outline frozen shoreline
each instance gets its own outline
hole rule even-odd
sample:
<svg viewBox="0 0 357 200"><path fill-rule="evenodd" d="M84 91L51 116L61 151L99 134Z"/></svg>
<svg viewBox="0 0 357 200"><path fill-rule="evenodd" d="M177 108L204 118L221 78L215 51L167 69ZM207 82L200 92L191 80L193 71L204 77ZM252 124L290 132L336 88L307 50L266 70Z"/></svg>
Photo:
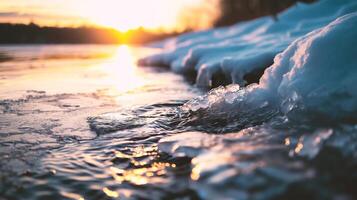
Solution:
<svg viewBox="0 0 357 200"><path fill-rule="evenodd" d="M239 23L230 27L209 30L205 31L186 34L155 44L159 47L162 47L162 52L142 59L138 63L142 65L157 66L165 65L169 67L175 72L184 74L191 73L197 74L196 83L199 86L210 86L214 80L216 75L223 74L227 82L237 83L243 86L247 83L244 77L251 73L268 68L273 62L274 57L285 49L295 40L314 30L321 28L325 26L339 17L357 11L357 2L350 0L335 1L333 0L322 0L312 4L304 4L300 3L278 15L276 22L271 17L265 17L247 22ZM258 76L263 74L254 74Z"/></svg>
<svg viewBox="0 0 357 200"><path fill-rule="evenodd" d="M248 22L240 23L231 27L211 30L188 34L163 42L163 52L142 59L138 62L143 65L169 65L172 70L183 74L193 72L197 72L196 85L201 86L212 86L215 78L224 76L225 82L231 82L240 86L242 91L236 90L235 95L230 91L231 87L226 89L218 88L199 100L191 100L192 104L199 105L187 105L188 110L206 112L207 116L233 118L245 115L250 115L249 112L259 112L259 108L264 105L279 110L292 121L300 121L304 118L304 123L311 121L322 123L356 122L357 104L357 95L353 88L357 81L356 69L357 61L354 57L357 53L357 2L346 0L342 1L322 0L312 4L295 6L280 14L277 21L264 17ZM265 69L264 74L253 74L260 79L258 84L252 84L245 88L248 82L248 76ZM230 100L225 99L227 95L232 96Z"/></svg>

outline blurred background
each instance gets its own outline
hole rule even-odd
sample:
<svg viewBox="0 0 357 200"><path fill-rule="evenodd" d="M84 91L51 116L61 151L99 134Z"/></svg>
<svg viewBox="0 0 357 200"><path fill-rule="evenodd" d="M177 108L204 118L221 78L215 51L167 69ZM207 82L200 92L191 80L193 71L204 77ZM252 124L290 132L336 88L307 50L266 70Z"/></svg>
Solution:
<svg viewBox="0 0 357 200"><path fill-rule="evenodd" d="M228 26L243 21L269 15L274 17L281 11L293 5L299 1L310 2L315 0L149 0L108 0L104 1L92 0L54 0L50 1L34 0L0 0L0 44L88 44L141 44L158 40L185 32L202 30L214 27Z"/></svg>

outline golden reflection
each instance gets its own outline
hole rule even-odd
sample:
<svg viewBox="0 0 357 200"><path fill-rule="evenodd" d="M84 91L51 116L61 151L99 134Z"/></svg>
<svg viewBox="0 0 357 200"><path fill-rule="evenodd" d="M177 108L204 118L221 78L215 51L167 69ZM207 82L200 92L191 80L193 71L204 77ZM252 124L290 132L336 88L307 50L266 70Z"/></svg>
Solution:
<svg viewBox="0 0 357 200"><path fill-rule="evenodd" d="M119 194L116 192L111 190L106 187L105 188L104 186L103 191L108 197L117 198L119 197Z"/></svg>
<svg viewBox="0 0 357 200"><path fill-rule="evenodd" d="M141 146L139 146L135 148L134 147L133 154L132 156L135 157L150 156L157 155L157 151L158 149L157 145L152 145L154 146L147 147Z"/></svg>
<svg viewBox="0 0 357 200"><path fill-rule="evenodd" d="M118 183L121 183L125 181L129 182L136 185L144 185L150 183L161 183L165 182L165 180L157 176L162 176L166 174L167 172L167 168L172 168L176 167L176 165L168 163L160 162L155 162L148 167L144 165L143 168L139 168L130 170L123 170L115 167L111 167L110 170L113 177Z"/></svg>
<svg viewBox="0 0 357 200"><path fill-rule="evenodd" d="M157 146L145 147L136 147L130 155L117 151L113 152L117 158L122 158L129 159L131 164L139 168L134 169L125 170L115 167L110 167L110 172L113 178L119 183L126 181L136 185L144 185L150 183L163 183L167 181L161 176L167 174L167 168L175 168L177 164L173 164L164 162L155 162L151 163L151 162L157 154ZM145 158L145 161L140 159Z"/></svg>
<svg viewBox="0 0 357 200"><path fill-rule="evenodd" d="M289 146L291 144L290 139L291 138L285 138L285 142L284 142L286 146Z"/></svg>
<svg viewBox="0 0 357 200"><path fill-rule="evenodd" d="M66 198L76 200L84 200L84 198L80 195L73 193L61 191L60 193L62 193L60 194Z"/></svg>
<svg viewBox="0 0 357 200"><path fill-rule="evenodd" d="M201 170L199 165L198 165L193 168L190 176L192 180L197 181L198 180L200 176L200 172Z"/></svg>
<svg viewBox="0 0 357 200"><path fill-rule="evenodd" d="M117 49L115 55L102 65L96 66L96 68L104 72L108 77L106 80L110 82L107 83L115 87L113 93L119 92L125 92L139 87L144 85L145 83L144 79L139 75L136 63L136 58L133 54L132 49L126 45L120 45Z"/></svg>
<svg viewBox="0 0 357 200"><path fill-rule="evenodd" d="M194 167L191 172L191 175L190 176L192 180L197 181L200 177L201 170L201 166L198 164L196 159L194 159L190 162L192 162L192 165L194 165Z"/></svg>
<svg viewBox="0 0 357 200"><path fill-rule="evenodd" d="M296 152L294 153L299 153L303 148L303 144L301 143L302 142L298 143L294 151Z"/></svg>

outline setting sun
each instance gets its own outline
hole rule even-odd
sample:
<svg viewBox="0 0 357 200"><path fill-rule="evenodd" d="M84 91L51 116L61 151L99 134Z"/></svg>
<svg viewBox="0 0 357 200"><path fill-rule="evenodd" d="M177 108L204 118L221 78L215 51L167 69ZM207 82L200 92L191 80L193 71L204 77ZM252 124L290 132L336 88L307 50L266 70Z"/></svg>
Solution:
<svg viewBox="0 0 357 200"><path fill-rule="evenodd" d="M186 28L187 24L182 20L184 11L191 9L197 10L198 6L202 13L194 17L188 21L196 20L200 20L200 23L196 23L197 28L207 28L210 23L210 16L207 11L209 6L213 6L206 0L150 0L152 1L136 0L127 1L121 0L108 0L104 2L95 0L78 0L68 1L58 0L47 2L32 0L27 1L19 0L3 0L0 6L0 13L4 13L0 17L0 22L4 21L18 23L29 23L31 20L38 24L48 26L74 26L89 25L102 26L114 28L120 31L125 31L142 27L149 29L180 30ZM187 18L187 14L183 17Z"/></svg>
<svg viewBox="0 0 357 200"><path fill-rule="evenodd" d="M98 5L98 1L90 1L86 6L83 14L88 18L88 20L96 24L112 27L117 29L121 31L125 31L136 28L140 27L153 28L163 27L168 28L172 28L176 25L176 21L179 16L181 8L182 9L186 6L195 4L200 3L200 0L192 1L178 1L174 4L170 1L165 0L145 1L140 0L124 1L126 2L113 0L108 2L104 5Z"/></svg>

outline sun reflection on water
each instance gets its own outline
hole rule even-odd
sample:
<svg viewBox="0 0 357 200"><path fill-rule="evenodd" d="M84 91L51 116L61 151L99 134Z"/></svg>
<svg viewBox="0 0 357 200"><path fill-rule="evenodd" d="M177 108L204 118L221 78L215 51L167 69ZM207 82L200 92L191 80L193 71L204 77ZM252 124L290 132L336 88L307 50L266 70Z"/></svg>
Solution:
<svg viewBox="0 0 357 200"><path fill-rule="evenodd" d="M21 98L29 90L44 91L48 94L77 93L91 93L105 90L105 94L111 96L117 96L123 93L141 88L149 83L147 71L137 66L136 62L138 58L155 52L155 50L148 48L141 48L124 45L117 46L111 45L106 46L100 45L63 45L61 46L45 46L46 50L39 53L41 48L36 46L20 49L16 56L20 56L27 55L22 59L15 59L0 64L2 71L2 75L7 79L1 79L0 95L10 98ZM36 53L29 54L28 51Z"/></svg>
<svg viewBox="0 0 357 200"><path fill-rule="evenodd" d="M111 85L115 86L114 91L110 92L123 92L131 90L139 87L145 84L144 80L139 73L136 63L136 58L132 50L129 46L125 45L120 45L117 49L113 57L103 64L99 66L104 73L108 76L108 80L110 80Z"/></svg>
<svg viewBox="0 0 357 200"><path fill-rule="evenodd" d="M81 195L73 193L61 191L61 195L66 198L68 199L79 200L84 200L84 199Z"/></svg>
<svg viewBox="0 0 357 200"><path fill-rule="evenodd" d="M119 197L119 194L117 192L113 191L106 187L105 188L104 186L103 191L108 197L117 198Z"/></svg>
<svg viewBox="0 0 357 200"><path fill-rule="evenodd" d="M171 163L156 161L152 160L157 156L157 149L156 145L151 147L140 147L134 148L132 153L128 154L123 153L119 151L113 152L117 159L126 159L130 160L131 165L134 166L134 169L122 169L117 166L113 166L109 168L110 173L116 182L120 184L124 182L128 182L135 185L140 185L153 184L164 183L167 181L164 176L167 174L167 170L171 168L171 169L176 167L176 165ZM147 159L142 160L144 158L151 158Z"/></svg>

